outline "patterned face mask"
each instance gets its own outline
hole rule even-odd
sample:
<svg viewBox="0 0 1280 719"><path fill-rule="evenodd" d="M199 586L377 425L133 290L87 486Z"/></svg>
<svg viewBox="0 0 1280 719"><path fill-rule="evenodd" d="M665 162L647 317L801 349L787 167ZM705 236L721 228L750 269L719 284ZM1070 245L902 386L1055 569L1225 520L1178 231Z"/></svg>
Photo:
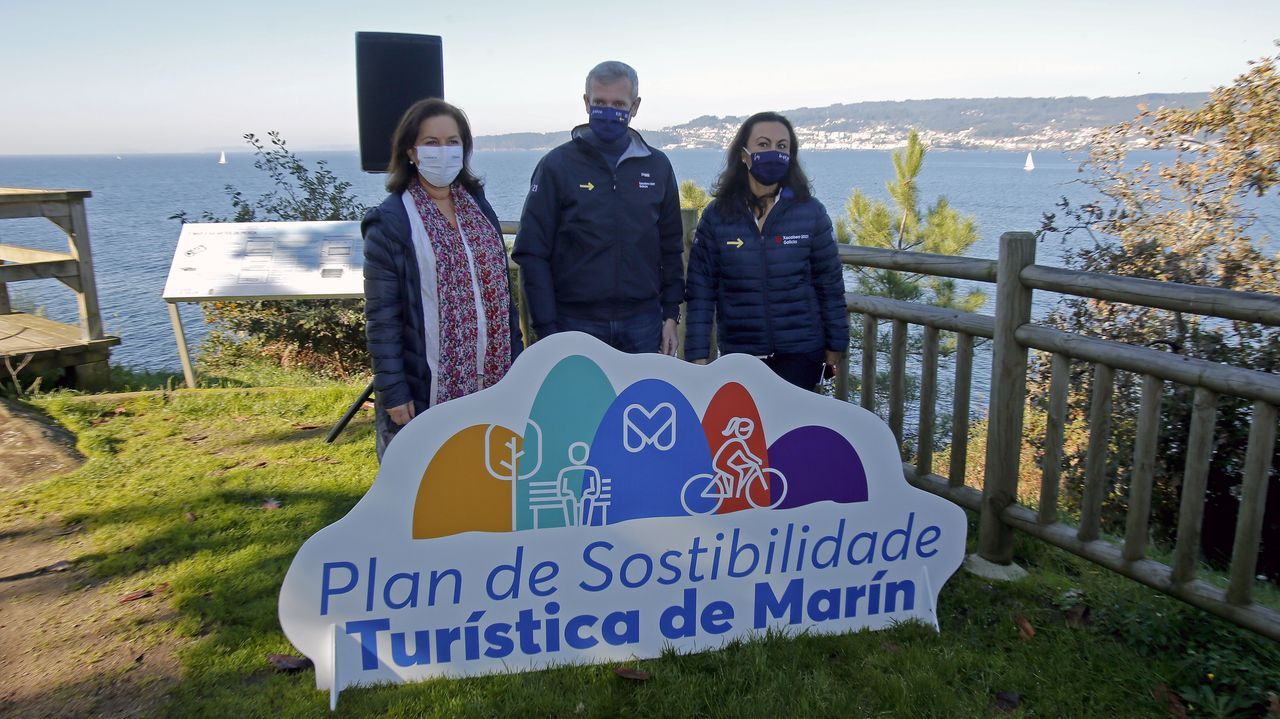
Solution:
<svg viewBox="0 0 1280 719"><path fill-rule="evenodd" d="M591 106L589 114L589 125L596 137L604 143L610 144L620 139L626 132L630 114L629 111L603 106Z"/></svg>

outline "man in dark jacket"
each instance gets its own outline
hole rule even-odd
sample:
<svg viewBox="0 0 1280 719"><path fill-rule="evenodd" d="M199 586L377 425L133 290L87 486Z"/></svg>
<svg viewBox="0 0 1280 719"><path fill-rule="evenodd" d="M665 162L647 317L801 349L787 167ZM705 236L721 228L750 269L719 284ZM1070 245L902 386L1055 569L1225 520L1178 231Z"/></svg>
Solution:
<svg viewBox="0 0 1280 719"><path fill-rule="evenodd" d="M521 267L524 286L535 331L540 338L561 331L584 331L623 351L676 353L676 325L683 293L682 231L677 184L667 156L649 146L628 124L639 106L637 73L624 63L609 61L596 66L587 76L584 99L590 122L573 130L571 140L547 153L534 171L512 257Z"/></svg>

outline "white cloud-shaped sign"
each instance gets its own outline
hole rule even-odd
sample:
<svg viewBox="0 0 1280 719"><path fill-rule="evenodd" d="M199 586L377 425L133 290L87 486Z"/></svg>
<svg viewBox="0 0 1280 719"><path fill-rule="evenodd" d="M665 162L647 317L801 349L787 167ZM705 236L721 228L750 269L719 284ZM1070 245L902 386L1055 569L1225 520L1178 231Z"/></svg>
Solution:
<svg viewBox="0 0 1280 719"><path fill-rule="evenodd" d="M839 632L915 619L935 625L937 593L963 560L966 524L962 509L905 482L892 433L876 416L855 406L794 388L754 358L734 354L702 367L661 355L624 355L581 333L556 334L527 349L497 386L438 406L416 417L391 443L372 487L348 515L306 540L290 567L280 595L279 616L289 640L315 662L318 687L335 693L346 686L535 669L572 662L599 662L658 656L664 647L699 651L770 629Z"/></svg>

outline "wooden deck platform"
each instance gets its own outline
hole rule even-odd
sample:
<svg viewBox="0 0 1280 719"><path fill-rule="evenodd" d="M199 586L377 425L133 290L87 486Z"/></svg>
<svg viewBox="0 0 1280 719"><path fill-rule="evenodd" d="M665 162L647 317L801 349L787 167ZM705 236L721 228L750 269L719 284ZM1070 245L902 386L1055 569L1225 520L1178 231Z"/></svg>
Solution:
<svg viewBox="0 0 1280 719"><path fill-rule="evenodd" d="M76 386L85 389L93 389L108 384L107 365L110 348L120 343L120 337L108 336L92 340L83 340L81 327L62 323L26 313L17 312L0 316L0 368L7 377L8 371L3 366L6 361L15 369L30 357L24 370L36 372L65 367L72 373Z"/></svg>
<svg viewBox="0 0 1280 719"><path fill-rule="evenodd" d="M119 337L106 336L103 332L90 249L89 230L83 201L92 195L89 190L12 188L0 187L0 219L46 218L67 234L68 252L62 253L10 244L0 244L0 378L6 380L20 365L30 372L67 367L76 386L85 389L100 389L109 385L108 359L110 348L120 343ZM36 316L11 310L6 283L54 277L76 294L80 322L77 327Z"/></svg>

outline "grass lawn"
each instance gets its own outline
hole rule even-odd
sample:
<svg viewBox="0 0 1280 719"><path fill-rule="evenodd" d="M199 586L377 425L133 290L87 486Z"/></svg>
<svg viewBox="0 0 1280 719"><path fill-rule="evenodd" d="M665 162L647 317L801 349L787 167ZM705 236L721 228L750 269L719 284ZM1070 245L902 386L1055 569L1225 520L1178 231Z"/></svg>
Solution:
<svg viewBox="0 0 1280 719"><path fill-rule="evenodd" d="M622 679L608 666L575 666L534 673L350 690L342 693L337 716L541 716L841 716L968 717L1000 715L1053 717L1170 716L1168 702L1152 695L1162 685L1183 694L1193 716L1238 709L1261 714L1267 691L1277 691L1278 648L1117 576L1022 537L1016 554L1031 578L998 587L960 571L943 589L940 600L941 633L916 625L838 636L770 636L730 644L719 651L632 662L653 676L647 682ZM323 435L361 388L353 384L298 388L233 388L106 397L45 396L33 405L78 434L80 449L90 460L77 470L14 491L0 513L0 524L44 518L84 527L86 550L71 560L119 593L167 584L168 590L147 601L170 603L174 614L160 630L185 638L179 656L183 673L166 712L177 717L327 717L327 695L315 690L313 673L281 674L266 661L269 653L294 654L275 618L277 594L292 555L308 536L345 514L368 488L376 472L370 412L362 412L335 445L325 445ZM1067 623L1067 610L1090 609L1088 621ZM1029 640L1020 633L1016 619L1023 616L1036 631ZM267 499L279 500L279 509L263 509Z"/></svg>

